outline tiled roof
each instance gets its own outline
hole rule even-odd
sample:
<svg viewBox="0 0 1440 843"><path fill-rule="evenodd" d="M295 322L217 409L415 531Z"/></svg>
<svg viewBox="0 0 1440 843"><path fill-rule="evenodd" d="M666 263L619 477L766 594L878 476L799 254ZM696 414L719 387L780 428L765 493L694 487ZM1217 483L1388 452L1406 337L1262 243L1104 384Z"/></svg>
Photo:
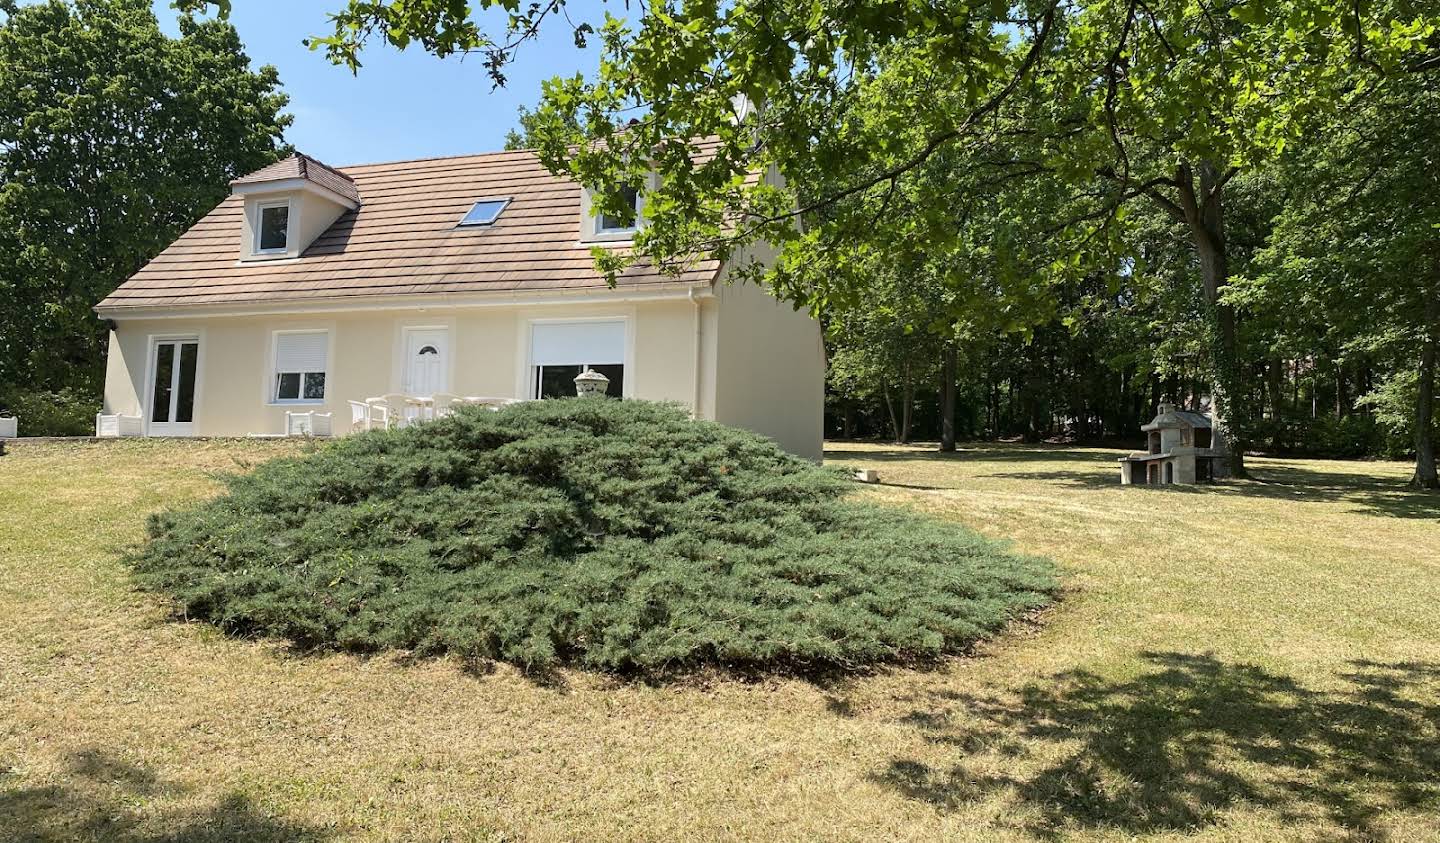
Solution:
<svg viewBox="0 0 1440 843"><path fill-rule="evenodd" d="M1174 410L1156 416L1149 424L1141 426L1143 431L1149 431L1159 429L1174 429L1184 427L1207 429L1212 427L1211 419L1206 415L1192 411Z"/></svg>
<svg viewBox="0 0 1440 843"><path fill-rule="evenodd" d="M233 181L231 185L245 185L296 179L306 179L358 204L361 198L352 177L302 153L296 153L284 159Z"/></svg>
<svg viewBox="0 0 1440 843"><path fill-rule="evenodd" d="M206 305L273 304L383 296L499 292L531 292L606 289L605 279L595 271L589 245L580 243L581 191L577 184L549 173L531 151L517 151L337 168L333 172L350 180L362 199L358 210L347 212L295 260L240 262L243 196L230 196L96 307L102 311ZM714 280L719 263L706 259L674 278L647 264L632 266L619 279L619 287L640 288L675 282L699 283ZM490 226L456 227L477 199L513 197L497 221ZM298 178L300 162L287 159L241 180ZM318 170L306 165L312 179Z"/></svg>

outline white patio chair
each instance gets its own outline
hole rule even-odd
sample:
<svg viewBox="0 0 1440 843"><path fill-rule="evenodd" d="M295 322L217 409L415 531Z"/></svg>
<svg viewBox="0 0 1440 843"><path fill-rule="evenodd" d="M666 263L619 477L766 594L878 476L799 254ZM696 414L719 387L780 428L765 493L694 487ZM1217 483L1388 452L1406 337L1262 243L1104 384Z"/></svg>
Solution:
<svg viewBox="0 0 1440 843"><path fill-rule="evenodd" d="M0 439L13 438L18 438L18 418L14 416L0 416Z"/></svg>
<svg viewBox="0 0 1440 843"><path fill-rule="evenodd" d="M286 437L328 437L332 435L333 414L329 413L312 412L286 412Z"/></svg>
<svg viewBox="0 0 1440 843"><path fill-rule="evenodd" d="M451 393L437 392L430 396L432 417L437 419L451 415L458 405L463 405L463 399L459 396Z"/></svg>
<svg viewBox="0 0 1440 843"><path fill-rule="evenodd" d="M389 429L390 415L389 407L385 404L360 402L351 400L347 402L351 411L351 431L366 431L374 429Z"/></svg>
<svg viewBox="0 0 1440 843"><path fill-rule="evenodd" d="M498 397L468 396L459 400L464 404L484 406L493 411L498 410L502 407L521 402L521 399Z"/></svg>
<svg viewBox="0 0 1440 843"><path fill-rule="evenodd" d="M382 405L387 408L387 416L391 425L399 427L406 427L424 420L426 416L424 405L413 396L401 393L387 393L387 394L366 399L366 403L373 405Z"/></svg>
<svg viewBox="0 0 1440 843"><path fill-rule="evenodd" d="M351 412L351 431L365 431L371 429L371 405L350 399L347 403Z"/></svg>

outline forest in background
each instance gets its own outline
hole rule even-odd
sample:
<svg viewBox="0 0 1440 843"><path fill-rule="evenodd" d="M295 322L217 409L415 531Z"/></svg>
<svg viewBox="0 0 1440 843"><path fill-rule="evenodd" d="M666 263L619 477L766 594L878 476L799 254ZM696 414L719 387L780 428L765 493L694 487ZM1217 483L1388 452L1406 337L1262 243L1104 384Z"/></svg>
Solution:
<svg viewBox="0 0 1440 843"><path fill-rule="evenodd" d="M49 0L33 3L0 0L0 408L20 415L25 435L90 435L101 403L108 330L91 308L228 195L229 181L289 154L282 134L292 121L275 67L253 68L235 29L228 22L181 17L178 38L163 33L148 0Z"/></svg>
<svg viewBox="0 0 1440 843"><path fill-rule="evenodd" d="M828 358L826 436L832 438L867 438L904 443L941 441L945 401L954 401L954 435L960 440L1008 439L1130 445L1144 441L1140 429L1167 398L1193 410L1207 408L1210 400L1204 304L1191 248L1153 213L1142 229L1151 237L1140 242L1160 270L1114 280L1088 279L1060 289L1053 316L1018 332L924 330L943 307L944 280L915 275L896 281L882 307L825 315ZM1254 408L1250 449L1271 454L1342 458L1414 458L1414 425L1423 332L1407 337L1384 315L1382 299L1367 299L1360 275L1338 279L1343 297L1324 280L1330 273L1296 274L1314 267L1297 266L1284 238L1291 235L1282 207L1305 197L1287 195L1283 168L1270 177L1248 179L1232 192L1231 219L1244 220L1239 302L1248 392L1242 398ZM1428 269L1422 264L1406 267L1400 255L1385 271L1412 274L1418 291ZM1424 142L1440 150L1440 121L1434 121ZM1341 175L1329 189L1342 196L1357 189ZM1398 216L1409 197L1382 198ZM1356 313L1337 315L1323 305L1334 307L1355 307ZM1425 214L1425 205L1407 207Z"/></svg>

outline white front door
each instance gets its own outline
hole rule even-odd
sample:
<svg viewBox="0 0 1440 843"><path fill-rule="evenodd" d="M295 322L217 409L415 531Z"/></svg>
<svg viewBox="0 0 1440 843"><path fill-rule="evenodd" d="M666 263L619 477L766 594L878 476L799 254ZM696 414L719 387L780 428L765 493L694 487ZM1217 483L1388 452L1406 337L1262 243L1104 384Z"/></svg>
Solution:
<svg viewBox="0 0 1440 843"><path fill-rule="evenodd" d="M409 395L428 396L448 390L448 332L444 329L410 329L405 332L406 342L406 360L404 382L401 390Z"/></svg>
<svg viewBox="0 0 1440 843"><path fill-rule="evenodd" d="M198 372L199 339L158 339L153 346L147 433L152 436L191 436L195 432L193 423Z"/></svg>

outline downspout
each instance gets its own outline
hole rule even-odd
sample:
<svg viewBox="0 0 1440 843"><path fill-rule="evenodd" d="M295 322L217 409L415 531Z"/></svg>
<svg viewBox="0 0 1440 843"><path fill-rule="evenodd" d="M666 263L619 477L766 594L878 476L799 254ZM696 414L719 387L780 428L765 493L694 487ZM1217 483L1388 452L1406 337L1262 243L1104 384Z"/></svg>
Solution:
<svg viewBox="0 0 1440 843"><path fill-rule="evenodd" d="M695 297L695 290L692 285L687 291L687 297L693 306L694 322L694 366L692 416L697 419L701 419L701 407L702 339L701 335L702 327L700 300Z"/></svg>

